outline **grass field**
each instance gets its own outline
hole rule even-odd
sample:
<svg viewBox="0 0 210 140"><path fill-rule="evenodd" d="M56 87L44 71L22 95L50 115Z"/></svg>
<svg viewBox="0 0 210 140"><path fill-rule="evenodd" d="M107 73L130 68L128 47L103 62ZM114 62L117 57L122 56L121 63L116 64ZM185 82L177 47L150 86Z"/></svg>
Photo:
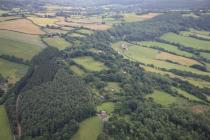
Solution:
<svg viewBox="0 0 210 140"><path fill-rule="evenodd" d="M104 90L109 92L114 93L120 92L121 88L120 89L119 83L115 82L107 82L107 85L104 89Z"/></svg>
<svg viewBox="0 0 210 140"><path fill-rule="evenodd" d="M19 33L11 31L0 30L0 54L8 55L12 55L18 57L18 58L22 58L25 60L31 60L32 57L40 52L45 46L41 40L41 39L39 36L35 35L29 35L21 33Z"/></svg>
<svg viewBox="0 0 210 140"><path fill-rule="evenodd" d="M57 33L64 34L68 33L68 31L59 29L53 29L45 28L44 31L48 33L53 33L53 34Z"/></svg>
<svg viewBox="0 0 210 140"><path fill-rule="evenodd" d="M203 101L197 97L190 94L185 91L182 90L177 88L173 88L178 92L178 94L192 101Z"/></svg>
<svg viewBox="0 0 210 140"><path fill-rule="evenodd" d="M9 30L20 32L30 34L36 34L40 35L41 34L45 34L39 27L35 25L30 21L26 19L15 19L17 20L12 20L8 21L0 22L0 29Z"/></svg>
<svg viewBox="0 0 210 140"><path fill-rule="evenodd" d="M147 95L146 98L152 98L156 103L166 106L176 103L178 99L176 98L178 97L175 97L165 92L161 91L155 91L154 93L150 94Z"/></svg>
<svg viewBox="0 0 210 140"><path fill-rule="evenodd" d="M43 38L44 41L50 46L58 48L60 50L62 50L68 47L71 47L71 44L62 38L58 37L55 37L51 38Z"/></svg>
<svg viewBox="0 0 210 140"><path fill-rule="evenodd" d="M94 33L94 31L85 29L79 29L81 30L77 30L77 32L88 35L90 35Z"/></svg>
<svg viewBox="0 0 210 140"><path fill-rule="evenodd" d="M90 71L94 71L98 72L99 71L105 70L108 68L104 65L105 64L101 62L96 60L93 58L89 56L85 56L81 57L73 58L73 59L75 62L76 63L82 66L86 69Z"/></svg>
<svg viewBox="0 0 210 140"><path fill-rule="evenodd" d="M187 47L190 47L197 50L201 49L204 50L210 50L210 41L206 41L197 39L190 37L188 37L180 35L173 33L167 33L162 36L160 38L167 41L172 42L178 43Z"/></svg>
<svg viewBox="0 0 210 140"><path fill-rule="evenodd" d="M96 117L92 117L87 119L80 123L80 127L77 133L73 136L71 140L97 140L97 136L99 135L102 130L102 122L99 117L95 116Z"/></svg>
<svg viewBox="0 0 210 140"><path fill-rule="evenodd" d="M36 24L40 26L53 25L55 25L55 21L56 22L59 20L55 18L46 18L32 17L26 17Z"/></svg>
<svg viewBox="0 0 210 140"><path fill-rule="evenodd" d="M210 36L209 35L205 35L193 32L189 31L183 31L179 33L184 36L195 36L200 38L202 39L200 40L205 39L203 40L208 39L210 40Z"/></svg>
<svg viewBox="0 0 210 140"><path fill-rule="evenodd" d="M18 80L23 76L24 76L27 71L27 66L20 64L15 63L2 59L0 59L0 72L5 78L8 77L9 77L9 81L10 83L14 83Z"/></svg>
<svg viewBox="0 0 210 140"><path fill-rule="evenodd" d="M3 14L8 13L8 11L2 10L0 10L0 16Z"/></svg>
<svg viewBox="0 0 210 140"><path fill-rule="evenodd" d="M155 47L163 49L167 51L172 52L178 55L189 57L195 56L191 53L179 50L176 46L168 44L158 42L154 41L144 41L142 42L138 42L138 44L149 47Z"/></svg>
<svg viewBox="0 0 210 140"><path fill-rule="evenodd" d="M7 116L6 110L5 109L3 105L1 105L0 108L0 139L3 140L12 140L12 135L9 123Z"/></svg>
<svg viewBox="0 0 210 140"><path fill-rule="evenodd" d="M0 17L0 22L7 21L8 20L12 20L20 18L21 17L10 16L6 16L8 17Z"/></svg>
<svg viewBox="0 0 210 140"><path fill-rule="evenodd" d="M198 18L200 16L195 15L195 14L191 12L189 13L184 14L181 16L187 17Z"/></svg>
<svg viewBox="0 0 210 140"><path fill-rule="evenodd" d="M172 69L176 69L184 71L186 71L199 74L206 75L210 75L210 73L205 72L191 68L187 66L171 63L165 61L159 60L155 57L160 54L160 51L155 49L144 47L143 47L139 45L128 44L128 50L125 50L121 48L122 42L117 42L112 45L113 49L114 49L121 54L127 59L140 62L146 64L151 64L159 68ZM173 58L170 58L168 59L174 61ZM181 63L183 63L182 61Z"/></svg>
<svg viewBox="0 0 210 140"><path fill-rule="evenodd" d="M109 114L113 112L114 110L114 103L112 102L104 102L106 103L102 103L102 104L97 106L97 112L104 111L105 111Z"/></svg>
<svg viewBox="0 0 210 140"><path fill-rule="evenodd" d="M69 34L68 35L68 36L73 37L84 37L86 36L78 33L71 33Z"/></svg>
<svg viewBox="0 0 210 140"><path fill-rule="evenodd" d="M75 65L71 65L70 68L70 70L74 72L76 75L80 76L84 76L85 74L85 73L82 69Z"/></svg>
<svg viewBox="0 0 210 140"><path fill-rule="evenodd" d="M207 53L201 52L200 55L201 56L204 58L208 59L209 61L210 59L210 53Z"/></svg>
<svg viewBox="0 0 210 140"><path fill-rule="evenodd" d="M134 22L147 20L155 17L161 14L157 13L151 13L140 15L138 15L134 13L125 13L127 14L123 14L124 18L125 21L128 22Z"/></svg>

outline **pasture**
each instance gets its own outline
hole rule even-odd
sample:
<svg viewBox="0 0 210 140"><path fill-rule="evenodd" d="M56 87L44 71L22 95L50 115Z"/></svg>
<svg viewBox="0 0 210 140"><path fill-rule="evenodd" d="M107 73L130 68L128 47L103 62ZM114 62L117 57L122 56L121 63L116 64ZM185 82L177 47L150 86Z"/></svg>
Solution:
<svg viewBox="0 0 210 140"><path fill-rule="evenodd" d="M1 17L3 13L4 14L8 12L9 11L1 10L0 8L0 15Z"/></svg>
<svg viewBox="0 0 210 140"><path fill-rule="evenodd" d="M86 34L86 35L90 35L94 33L94 31L85 29L81 29L76 31L79 33Z"/></svg>
<svg viewBox="0 0 210 140"><path fill-rule="evenodd" d="M44 42L45 42L50 46L57 48L60 50L64 50L66 48L71 47L71 44L64 39L60 37L53 37L51 38L43 38Z"/></svg>
<svg viewBox="0 0 210 140"><path fill-rule="evenodd" d="M111 114L114 110L114 106L115 106L113 102L106 102L102 103L102 104L97 106L97 112L104 111L105 111L109 114Z"/></svg>
<svg viewBox="0 0 210 140"><path fill-rule="evenodd" d="M56 34L54 33L64 34L68 33L68 31L59 29L53 29L46 28L42 29L47 33L49 33Z"/></svg>
<svg viewBox="0 0 210 140"><path fill-rule="evenodd" d="M102 123L101 119L97 116L93 117L87 119L80 123L79 129L75 135L73 136L71 140L97 140L97 136L99 135L102 130Z"/></svg>
<svg viewBox="0 0 210 140"><path fill-rule="evenodd" d="M183 36L187 36L188 37L193 36L197 37L202 40L203 39L204 40L208 39L206 40L210 40L210 36L209 35L205 35L197 33L196 33L189 31L183 31L179 33Z"/></svg>
<svg viewBox="0 0 210 140"><path fill-rule="evenodd" d="M167 41L175 43L178 43L187 47L190 47L197 50L201 49L204 50L210 50L210 41L206 41L197 39L190 37L188 37L180 35L173 33L167 33L162 36L160 38Z"/></svg>
<svg viewBox="0 0 210 140"><path fill-rule="evenodd" d="M152 98L154 101L155 102L157 103L165 106L169 106L169 105L177 103L178 99L178 98L171 95L165 92L161 91L155 91L154 93L146 95L146 98Z"/></svg>
<svg viewBox="0 0 210 140"><path fill-rule="evenodd" d="M21 33L10 31L0 30L0 55L8 55L13 56L24 59L25 60L31 60L33 56L39 53L45 46L41 40L41 39L39 36L35 35L29 35Z"/></svg>
<svg viewBox="0 0 210 140"><path fill-rule="evenodd" d="M71 33L69 34L68 35L68 36L73 37L84 37L86 36L78 33Z"/></svg>
<svg viewBox="0 0 210 140"><path fill-rule="evenodd" d="M209 60L210 60L210 53L206 53L202 52L201 51L200 56Z"/></svg>
<svg viewBox="0 0 210 140"><path fill-rule="evenodd" d="M9 83L14 83L22 77L24 76L27 71L27 67L26 65L14 63L3 59L0 59L0 73L4 76L2 77L8 78Z"/></svg>
<svg viewBox="0 0 210 140"><path fill-rule="evenodd" d="M83 56L81 57L73 58L74 62L78 64L79 65L83 66L86 70L91 71L99 72L100 71L105 70L108 68L104 65L105 64L101 62L96 60L92 57L88 56Z"/></svg>
<svg viewBox="0 0 210 140"><path fill-rule="evenodd" d="M6 111L4 106L2 105L0 105L0 139L3 140L10 140L14 139L12 137L12 135L9 122L8 120Z"/></svg>
<svg viewBox="0 0 210 140"><path fill-rule="evenodd" d="M30 21L26 19L15 19L17 20L12 20L1 22L0 23L0 29L7 30L15 31L24 33L29 34L40 35L45 34L39 27L35 25Z"/></svg>
<svg viewBox="0 0 210 140"><path fill-rule="evenodd" d="M47 18L33 17L26 17L29 19L34 23L40 26L53 25L55 25L55 21L56 22L59 20L55 18Z"/></svg>
<svg viewBox="0 0 210 140"><path fill-rule="evenodd" d="M75 74L82 77L82 76L86 75L85 74L84 70L83 70L77 66L75 65L71 65L70 68L71 71Z"/></svg>
<svg viewBox="0 0 210 140"><path fill-rule="evenodd" d="M142 42L136 42L139 44L143 46L150 47L160 48L170 52L172 52L176 54L181 56L192 57L194 56L194 54L180 50L179 50L177 46L172 45L158 42L154 41L144 41Z"/></svg>
<svg viewBox="0 0 210 140"><path fill-rule="evenodd" d="M140 62L146 64L154 65L155 67L169 69L176 69L184 71L186 71L199 74L206 75L210 75L209 73L205 72L195 69L194 69L190 67L178 64L176 64L164 61L165 60L159 60L155 57L157 56L162 52L160 51L155 49L139 46L141 45L137 45L129 44L128 42L128 50L126 50L121 47L123 43L124 42L117 42L112 45L113 49L117 50L116 51L124 56L124 58L134 61ZM173 59L169 58L168 58L169 60L174 61ZM175 57L179 57L179 58L181 57L177 56Z"/></svg>

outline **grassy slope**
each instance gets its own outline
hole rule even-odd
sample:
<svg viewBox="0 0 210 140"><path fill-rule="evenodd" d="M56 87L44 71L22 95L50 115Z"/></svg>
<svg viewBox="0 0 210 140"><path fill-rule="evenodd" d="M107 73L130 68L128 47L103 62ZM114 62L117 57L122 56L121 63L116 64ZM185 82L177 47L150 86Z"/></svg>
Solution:
<svg viewBox="0 0 210 140"><path fill-rule="evenodd" d="M73 59L77 64L81 65L86 69L90 71L99 71L107 69L107 68L102 62L98 61L91 57L87 56L82 56L84 57L78 57Z"/></svg>
<svg viewBox="0 0 210 140"><path fill-rule="evenodd" d="M71 140L96 140L98 135L99 135L102 130L102 123L99 117L95 116L97 117L92 117L87 119L80 123L80 127L78 131L73 137Z"/></svg>
<svg viewBox="0 0 210 140"><path fill-rule="evenodd" d="M116 92L120 92L120 88L121 89L119 85L119 83L115 82L108 82L106 87L105 88L104 87L105 91Z"/></svg>
<svg viewBox="0 0 210 140"><path fill-rule="evenodd" d="M8 120L5 108L3 108L5 107L1 105L0 108L0 139L3 140L12 140L12 136Z"/></svg>
<svg viewBox="0 0 210 140"><path fill-rule="evenodd" d="M63 39L64 38L57 37L53 37L55 38L44 38L43 40L50 46L58 48L60 50L62 50L66 48L71 46L71 44Z"/></svg>
<svg viewBox="0 0 210 140"><path fill-rule="evenodd" d="M76 75L80 76L84 76L85 74L85 72L77 66L76 65L72 65L71 67L70 65L70 70L74 72Z"/></svg>
<svg viewBox="0 0 210 140"><path fill-rule="evenodd" d="M187 37L175 34L176 33L167 33L162 36L160 38L167 41L178 43L188 47L193 47L191 48L197 49L210 50L210 41L206 41L193 38L189 37Z"/></svg>
<svg viewBox="0 0 210 140"><path fill-rule="evenodd" d="M6 31L0 30L0 54L11 55L15 56L19 58L22 58L26 60L30 60L33 56L39 53L45 46L41 41L40 37L36 35L30 35L14 32L10 31Z"/></svg>
<svg viewBox="0 0 210 140"><path fill-rule="evenodd" d="M181 90L182 89L174 88L177 90L178 94L183 96L188 99L194 101L203 101L201 99L197 98L197 97L190 94L185 91Z"/></svg>

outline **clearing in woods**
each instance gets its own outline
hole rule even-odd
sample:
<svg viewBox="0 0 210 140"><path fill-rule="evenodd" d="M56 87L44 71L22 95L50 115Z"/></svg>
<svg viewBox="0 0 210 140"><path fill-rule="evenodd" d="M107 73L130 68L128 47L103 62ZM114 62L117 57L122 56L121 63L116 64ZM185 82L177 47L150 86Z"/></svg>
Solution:
<svg viewBox="0 0 210 140"><path fill-rule="evenodd" d="M101 119L97 116L93 117L92 117L85 120L80 123L79 129L75 135L73 136L71 140L97 140L98 135L99 135L102 130L102 123Z"/></svg>
<svg viewBox="0 0 210 140"><path fill-rule="evenodd" d="M45 46L41 39L38 35L30 35L16 32L3 30L0 30L0 55L8 55L13 56L24 59L25 60L31 60L32 57L40 52Z"/></svg>
<svg viewBox="0 0 210 140"><path fill-rule="evenodd" d="M94 71L98 72L104 70L108 69L107 68L104 64L104 63L101 62L96 60L92 57L88 56L84 56L80 57L74 58L73 59L75 62L76 63L79 65L83 66L84 68L90 71Z"/></svg>
<svg viewBox="0 0 210 140"><path fill-rule="evenodd" d="M0 105L0 140L12 140L12 135L9 123L7 116L7 114L4 106L2 105Z"/></svg>
<svg viewBox="0 0 210 140"><path fill-rule="evenodd" d="M97 112L104 111L105 111L109 114L113 112L114 110L114 108L115 106L113 102L106 102L102 103L102 104L97 106Z"/></svg>
<svg viewBox="0 0 210 140"><path fill-rule="evenodd" d="M12 20L8 21L0 22L0 29L9 30L20 32L28 34L36 34L34 35L38 34L37 35L45 34L39 27L35 25L30 21L26 19L15 19L17 20Z"/></svg>
<svg viewBox="0 0 210 140"><path fill-rule="evenodd" d="M83 70L77 66L75 65L71 65L70 68L71 71L75 74L82 77L82 76L86 75L85 74L84 70Z"/></svg>

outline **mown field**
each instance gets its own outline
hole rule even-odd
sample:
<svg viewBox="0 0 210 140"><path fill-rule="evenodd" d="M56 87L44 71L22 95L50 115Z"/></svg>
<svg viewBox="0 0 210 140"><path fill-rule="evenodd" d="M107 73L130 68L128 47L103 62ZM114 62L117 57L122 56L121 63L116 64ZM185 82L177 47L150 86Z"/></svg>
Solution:
<svg viewBox="0 0 210 140"><path fill-rule="evenodd" d="M12 20L8 21L0 22L0 29L9 30L20 32L30 34L36 34L41 35L39 34L44 34L44 33L39 27L35 25L30 21L26 19L15 19L17 20Z"/></svg>
<svg viewBox="0 0 210 140"><path fill-rule="evenodd" d="M99 135L102 130L102 122L98 116L94 116L96 117L92 117L87 119L80 123L80 127L77 133L73 136L71 140L97 140L97 136Z"/></svg>
<svg viewBox="0 0 210 140"><path fill-rule="evenodd" d="M12 140L13 136L12 138L12 135L10 127L7 116L6 111L3 105L1 105L0 108L0 139L3 140Z"/></svg>
<svg viewBox="0 0 210 140"><path fill-rule="evenodd" d="M108 69L107 68L104 64L104 63L101 62L96 60L93 58L89 56L85 56L81 57L73 58L73 59L75 62L76 63L82 66L87 70L90 71L94 71L98 72L104 70Z"/></svg>
<svg viewBox="0 0 210 140"><path fill-rule="evenodd" d="M54 37L50 38L43 38L43 39L48 45L59 49L60 50L62 50L68 47L69 47L73 46L68 42L63 39L64 38L58 37Z"/></svg>
<svg viewBox="0 0 210 140"><path fill-rule="evenodd" d="M31 35L20 33L17 32L0 30L0 54L8 55L13 56L24 59L25 60L31 60L32 57L40 52L45 46L40 37L36 35Z"/></svg>

